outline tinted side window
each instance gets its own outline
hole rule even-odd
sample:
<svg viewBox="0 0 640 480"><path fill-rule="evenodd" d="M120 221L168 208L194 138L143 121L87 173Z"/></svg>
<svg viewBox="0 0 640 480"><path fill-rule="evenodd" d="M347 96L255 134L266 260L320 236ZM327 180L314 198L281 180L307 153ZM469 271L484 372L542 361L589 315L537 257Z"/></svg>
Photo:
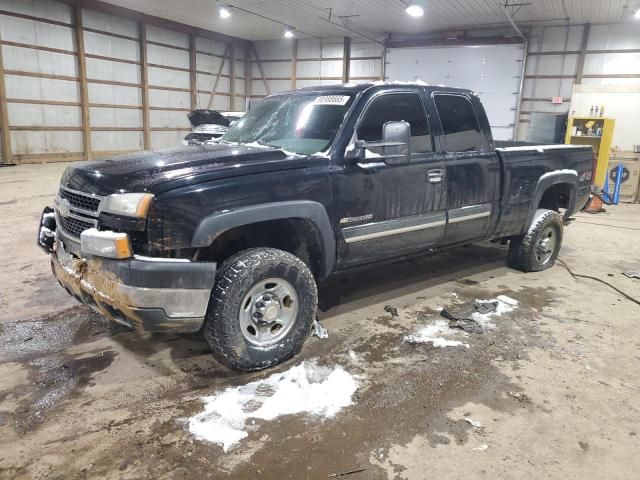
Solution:
<svg viewBox="0 0 640 480"><path fill-rule="evenodd" d="M433 152L432 140L427 119L421 98L416 94L399 94L387 94L374 99L367 109L357 131L357 139L373 142L382 141L382 129L384 124L391 121L405 121L410 124L411 132L411 152L416 153Z"/></svg>
<svg viewBox="0 0 640 480"><path fill-rule="evenodd" d="M481 132L480 127L471 102L466 97L458 95L451 95L439 94L435 96L435 103L441 122L443 130L445 143L447 151L455 152L481 150L485 142L484 136Z"/></svg>

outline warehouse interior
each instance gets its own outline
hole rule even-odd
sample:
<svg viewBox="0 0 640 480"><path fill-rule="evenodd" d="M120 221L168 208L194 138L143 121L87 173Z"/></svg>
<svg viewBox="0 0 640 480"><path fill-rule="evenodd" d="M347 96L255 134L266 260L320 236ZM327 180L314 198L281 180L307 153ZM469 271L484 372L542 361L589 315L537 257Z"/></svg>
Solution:
<svg viewBox="0 0 640 480"><path fill-rule="evenodd" d="M4 267L0 279L0 477L16 479L159 478L347 478L352 479L495 478L636 478L640 465L639 359L640 247L640 0L271 0L0 0L0 258ZM144 333L109 320L60 281L47 253L40 248L43 222L65 182L77 164L94 173L101 190L107 188L109 164L126 163L132 177L146 150L161 160L142 175L173 177L162 169L167 158L181 168L189 162L185 152L199 151L210 164L224 161L206 154L225 143L189 120L193 111L213 111L227 118L223 131L232 131L273 96L301 89L346 99L393 86L410 88L453 87L472 91L486 113L492 153L565 157L557 151L582 152L588 171L561 162L549 172L537 164L522 167L535 181L518 183L517 164L491 164L476 182L495 176L496 203L518 189L514 205L535 189L549 174L574 175L590 201L577 205L560 197L556 205L562 225L554 267L526 273L509 267L514 236L486 236L444 248L320 276L314 269L318 315L300 353L266 370L238 373L217 360L202 333ZM348 229L367 228L369 211L339 215L340 201L353 206L370 194L386 204L404 200L402 182L373 189L373 176L349 196L333 195L328 208L337 256L349 251ZM342 184L332 150L311 154L302 170L310 176L327 165L328 179L294 187L296 198L288 198L284 184L300 180L287 169L269 187L276 202L305 199L322 187L337 188ZM470 307L483 322L480 335L457 317L445 323L443 315ZM221 202L261 199L255 181L232 193L221 190ZM189 220L205 201L186 200L179 215ZM430 151L447 166L451 151ZM184 188L197 187L197 171L190 172ZM439 112L427 106L425 122L433 122ZM442 203L456 195L443 184ZM208 146L190 143L205 132ZM396 243L382 243L390 258ZM134 257L152 263L147 250ZM260 237L265 228L259 224L250 234ZM265 148L246 140L248 149Z"/></svg>

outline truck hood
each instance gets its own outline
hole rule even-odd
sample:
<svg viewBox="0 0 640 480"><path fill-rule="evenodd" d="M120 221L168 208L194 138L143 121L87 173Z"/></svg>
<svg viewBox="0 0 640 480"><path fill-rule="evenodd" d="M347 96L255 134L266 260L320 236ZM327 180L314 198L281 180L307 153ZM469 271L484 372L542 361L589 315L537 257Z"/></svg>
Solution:
<svg viewBox="0 0 640 480"><path fill-rule="evenodd" d="M66 169L61 181L61 185L71 189L99 195L106 195L118 192L149 192L157 194L167 190L212 179L287 169L302 168L307 165L307 156L286 153L278 149L270 147L223 144L211 144L139 152L93 161L77 163Z"/></svg>

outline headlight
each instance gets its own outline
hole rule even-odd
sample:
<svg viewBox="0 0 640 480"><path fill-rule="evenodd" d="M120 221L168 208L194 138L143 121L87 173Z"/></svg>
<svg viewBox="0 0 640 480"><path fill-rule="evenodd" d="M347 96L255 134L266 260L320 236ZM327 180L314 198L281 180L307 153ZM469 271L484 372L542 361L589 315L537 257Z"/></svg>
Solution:
<svg viewBox="0 0 640 480"><path fill-rule="evenodd" d="M100 209L101 212L108 213L115 215L138 218L146 218L154 196L153 194L145 193L126 193L124 194L113 194L108 196L104 199Z"/></svg>

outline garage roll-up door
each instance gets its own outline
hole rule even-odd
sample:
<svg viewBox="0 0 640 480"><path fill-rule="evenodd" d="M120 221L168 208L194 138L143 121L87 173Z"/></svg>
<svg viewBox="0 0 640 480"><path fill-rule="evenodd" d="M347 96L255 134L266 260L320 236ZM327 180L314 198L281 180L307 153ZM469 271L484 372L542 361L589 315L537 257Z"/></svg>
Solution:
<svg viewBox="0 0 640 480"><path fill-rule="evenodd" d="M478 93L484 105L496 140L511 140L514 136L514 123L518 100L524 50L523 46L519 44L497 45L454 47L429 47L391 48L386 51L386 79L390 81L408 81L421 80L433 85L443 85L470 89Z"/></svg>

